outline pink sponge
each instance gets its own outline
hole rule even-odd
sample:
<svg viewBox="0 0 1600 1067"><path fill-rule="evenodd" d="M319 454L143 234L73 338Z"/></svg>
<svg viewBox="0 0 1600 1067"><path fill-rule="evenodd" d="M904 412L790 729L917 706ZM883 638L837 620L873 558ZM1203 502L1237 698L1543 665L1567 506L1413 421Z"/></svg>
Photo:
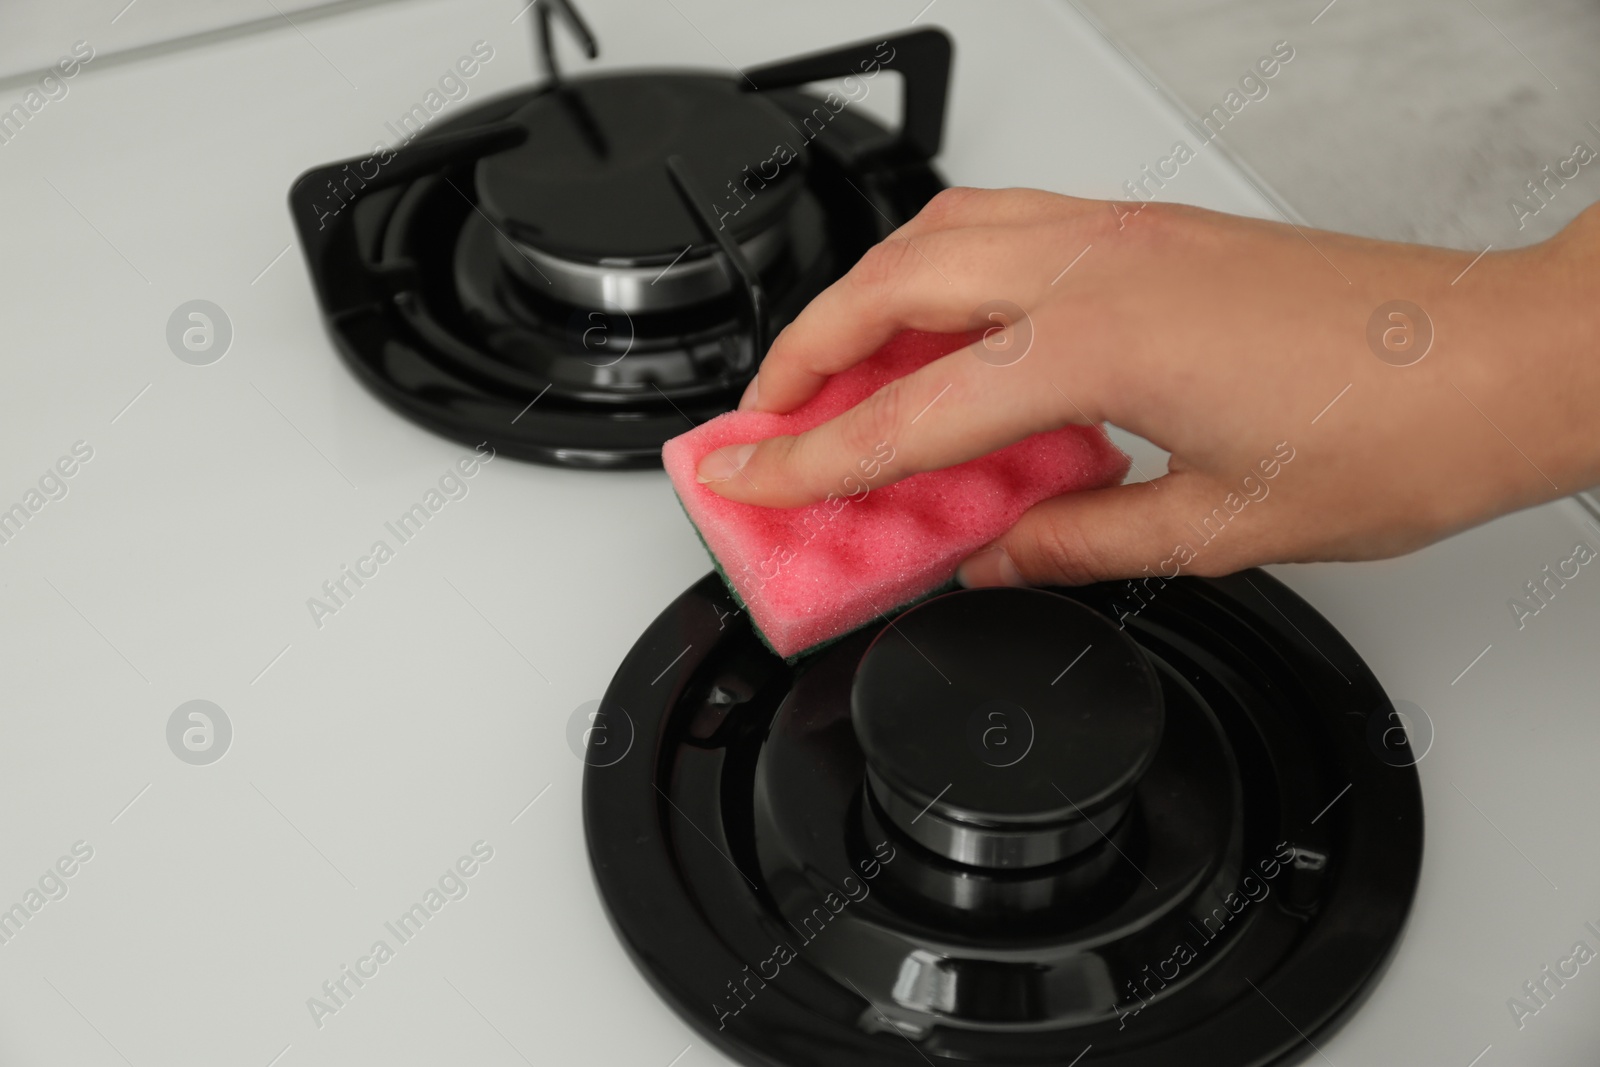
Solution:
<svg viewBox="0 0 1600 1067"><path fill-rule="evenodd" d="M887 440L842 477L836 497L804 507L777 509L729 501L696 480L699 460L717 448L803 432L844 412L889 382L973 341L976 335L901 333L867 360L829 379L817 395L789 414L730 411L664 444L663 464L685 509L733 591L770 647L788 660L948 583L961 561L1008 529L1033 504L1068 491L1117 484L1130 464L1099 427L1071 426L1031 437L988 455L944 470L924 472L878 489L873 482L892 457L895 442Z"/></svg>

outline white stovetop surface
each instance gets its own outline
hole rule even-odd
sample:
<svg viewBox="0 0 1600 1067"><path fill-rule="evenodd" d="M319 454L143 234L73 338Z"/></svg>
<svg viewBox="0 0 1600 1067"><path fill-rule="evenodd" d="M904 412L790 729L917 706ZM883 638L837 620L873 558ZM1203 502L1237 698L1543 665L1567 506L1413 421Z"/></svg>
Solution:
<svg viewBox="0 0 1600 1067"><path fill-rule="evenodd" d="M565 741L569 714L597 696L641 629L709 564L660 473L583 474L495 460L320 630L305 605L465 453L383 409L340 365L322 328L284 201L291 179L308 166L363 153L478 40L494 47L468 102L526 83L534 65L522 3L414 0L84 71L0 151L0 302L8 386L0 396L0 507L19 501L80 440L94 453L0 552L3 588L0 907L21 901L60 857L94 850L0 949L0 1063L107 1064L598 1063L694 1067L723 1062L652 995L613 937L592 890L578 815L582 765ZM1342 630L1395 697L1426 708L1437 736L1420 769L1427 805L1427 863L1407 939L1372 1000L1321 1052L1334 1064L1469 1064L1570 1064L1600 1046L1600 972L1586 966L1519 1032L1506 1003L1600 924L1593 635L1600 630L1600 579L1585 572L1519 632L1506 601L1581 539L1600 545L1579 507L1566 501L1502 520L1399 562L1277 570ZM958 52L943 170L960 184L1024 184L1105 197L1186 134L1170 109L1069 7L1043 2L983 5L944 0L921 17L953 32ZM751 7L715 0L583 2L610 65L753 63L906 28L924 0ZM480 840L494 851L452 901L319 1028L306 1001L387 933L384 928ZM165 342L169 314L196 297L223 307L235 333L227 356L207 367L180 362ZM226 756L205 767L182 762L167 745L167 720L195 698L221 706L234 730ZM1213 152L1184 168L1174 197L1238 212L1270 214L1265 199ZM885 79L864 106L892 104Z"/></svg>

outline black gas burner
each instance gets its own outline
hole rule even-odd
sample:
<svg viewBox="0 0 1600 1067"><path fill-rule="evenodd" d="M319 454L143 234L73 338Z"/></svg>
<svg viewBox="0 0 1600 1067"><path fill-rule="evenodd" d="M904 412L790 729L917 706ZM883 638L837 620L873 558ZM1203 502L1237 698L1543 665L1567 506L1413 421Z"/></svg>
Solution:
<svg viewBox="0 0 1600 1067"><path fill-rule="evenodd" d="M726 77L689 74L649 73L590 78L535 97L509 117L529 132L523 145L479 160L474 178L485 222L508 238L500 247L507 264L534 287L581 306L615 305L630 313L689 306L732 292L734 279L718 265L718 249L689 210L663 162L676 154L686 159L696 174L729 176L710 188L717 229L728 231L755 268L765 270L791 243L794 202L804 192L808 153L784 109Z"/></svg>
<svg viewBox="0 0 1600 1067"><path fill-rule="evenodd" d="M1259 1067L1304 1059L1375 984L1400 935L1420 873L1423 823L1419 782L1407 759L1369 747L1369 723L1393 710L1374 676L1329 623L1280 583L1257 570L1223 579L1178 578L1156 589L1131 613L1123 586L961 591L930 600L789 666L765 648L713 574L668 607L628 654L602 702L595 725L630 724L638 743L619 761L594 750L583 785L586 832L596 881L619 936L663 998L724 1052L749 1065L1008 1064Z"/></svg>
<svg viewBox="0 0 1600 1067"><path fill-rule="evenodd" d="M591 468L656 466L663 441L734 406L776 332L871 246L919 210L942 185L929 163L939 146L950 61L949 40L931 29L730 74L672 71L560 76L549 40L552 12L565 19L593 57L593 40L566 0L549 0L538 18L546 81L441 120L399 150L316 168L296 180L289 199L327 326L346 362L367 386L406 416L443 435L525 459ZM833 78L869 79L885 68L904 74L904 121L891 132L836 93L826 96L796 87Z"/></svg>

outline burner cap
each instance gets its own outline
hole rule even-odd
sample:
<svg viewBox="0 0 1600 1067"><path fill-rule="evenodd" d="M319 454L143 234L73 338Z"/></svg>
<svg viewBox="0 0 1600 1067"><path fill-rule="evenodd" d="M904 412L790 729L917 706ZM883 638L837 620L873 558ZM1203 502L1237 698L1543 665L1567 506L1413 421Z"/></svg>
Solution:
<svg viewBox="0 0 1600 1067"><path fill-rule="evenodd" d="M1374 677L1328 622L1269 575L1255 571L1219 579L1151 580L1130 610L1131 583L1053 590L967 590L936 598L788 665L765 648L716 575L709 575L663 612L624 661L596 712L647 740L624 755L592 750L584 780L584 824L597 887L621 939L661 995L716 1047L744 1064L923 1067L942 1064L1267 1067L1306 1059L1376 983L1401 933L1421 871L1422 811L1416 770L1368 739L1368 724L1393 710Z"/></svg>
<svg viewBox="0 0 1600 1067"><path fill-rule="evenodd" d="M509 117L529 130L522 146L479 160L475 182L484 214L509 236L543 252L583 263L622 266L667 265L689 248L708 252L712 248L683 204L664 167L667 156L678 154L717 202L711 208L741 242L775 225L803 184L803 141L780 109L764 96L743 92L731 78L685 74L643 73L575 79L531 100Z"/></svg>
<svg viewBox="0 0 1600 1067"><path fill-rule="evenodd" d="M1133 788L1155 757L1162 730L1163 703L1155 670L1135 643L1101 615L1065 597L1041 590L993 589L941 596L907 612L879 634L856 670L852 694L854 725L877 800L900 831L951 860L988 867L1025 867L1057 861L1096 843L1126 810Z"/></svg>

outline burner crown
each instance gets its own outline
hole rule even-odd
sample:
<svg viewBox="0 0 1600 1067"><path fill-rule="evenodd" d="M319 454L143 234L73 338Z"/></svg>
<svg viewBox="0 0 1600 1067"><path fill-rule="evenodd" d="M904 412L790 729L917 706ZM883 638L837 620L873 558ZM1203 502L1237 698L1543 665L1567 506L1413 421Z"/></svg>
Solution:
<svg viewBox="0 0 1600 1067"><path fill-rule="evenodd" d="M507 236L549 255L589 264L612 266L663 266L690 249L689 259L713 249L675 190L664 164L669 155L679 155L717 202L706 206L742 242L769 229L782 220L804 183L804 144L782 111L762 95L741 92L737 83L726 77L671 73L639 73L576 78L532 99L510 117L529 131L521 146L483 158L477 164L475 181L483 213Z"/></svg>
<svg viewBox="0 0 1600 1067"><path fill-rule="evenodd" d="M904 613L879 634L857 667L851 695L853 726L866 759L871 792L892 822L914 839L950 859L979 866L1028 867L1060 860L1098 842L1125 812L1134 787L1154 758L1164 723L1163 699L1155 671L1139 647L1109 620L1073 600L1043 590L983 589L946 594Z"/></svg>

